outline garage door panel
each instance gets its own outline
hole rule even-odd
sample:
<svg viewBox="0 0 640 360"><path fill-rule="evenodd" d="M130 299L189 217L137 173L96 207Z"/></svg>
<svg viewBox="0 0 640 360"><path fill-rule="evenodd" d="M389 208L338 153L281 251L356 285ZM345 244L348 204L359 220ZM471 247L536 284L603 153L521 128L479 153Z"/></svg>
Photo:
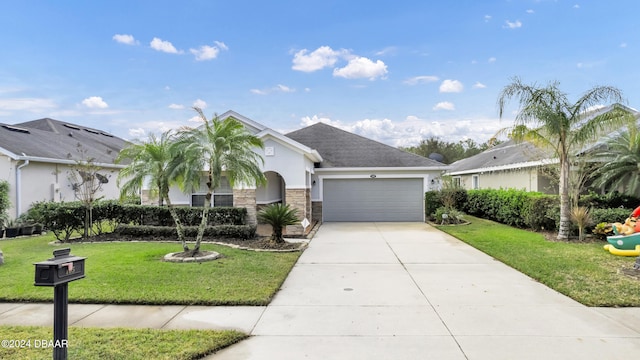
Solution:
<svg viewBox="0 0 640 360"><path fill-rule="evenodd" d="M323 187L323 221L423 221L423 179L373 179L325 179Z"/></svg>

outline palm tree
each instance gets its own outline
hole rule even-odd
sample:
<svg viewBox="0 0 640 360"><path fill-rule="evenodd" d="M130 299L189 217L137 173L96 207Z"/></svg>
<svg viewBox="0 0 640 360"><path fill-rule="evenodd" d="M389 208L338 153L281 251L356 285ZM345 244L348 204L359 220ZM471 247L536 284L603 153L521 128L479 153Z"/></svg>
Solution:
<svg viewBox="0 0 640 360"><path fill-rule="evenodd" d="M283 235L283 228L288 225L292 225L297 224L299 220L297 214L297 210L290 208L289 204L285 205L279 203L275 203L267 206L257 214L258 219L263 222L272 226L272 234L271 241L278 243L284 242Z"/></svg>
<svg viewBox="0 0 640 360"><path fill-rule="evenodd" d="M586 92L574 103L570 102L566 93L560 91L558 82L552 82L544 87L523 84L517 77L502 90L498 99L499 115L502 118L508 101L514 98L518 100L519 107L513 126L500 132L508 132L516 141L528 141L539 147L551 149L559 159L559 177L560 219L558 239L568 239L571 229L571 223L569 199L569 176L572 156L586 143L594 140L601 132L622 124L627 110L616 103L623 102L622 92L616 88L605 86L594 87ZM590 111L597 106L602 106L604 101L615 104L606 111Z"/></svg>
<svg viewBox="0 0 640 360"><path fill-rule="evenodd" d="M125 160L130 160L128 165L120 171L117 181L122 197L130 195L138 195L143 185L147 183L151 186L151 191L158 193L158 205L161 206L166 202L169 211L175 222L179 241L181 241L184 251L188 251L182 223L171 203L169 192L170 186L177 180L176 164L180 163L174 151L174 139L170 130L163 133L159 138L154 134L150 134L147 141L135 141L121 151L116 159L116 164Z"/></svg>
<svg viewBox="0 0 640 360"><path fill-rule="evenodd" d="M637 196L640 192L640 132L635 122L635 116L630 116L630 121L628 125L627 130L609 139L605 145L596 150L593 155L594 159L601 164L593 174L594 181L593 185L615 190L620 189L627 195Z"/></svg>
<svg viewBox="0 0 640 360"><path fill-rule="evenodd" d="M209 121L200 108L194 107L204 125L197 128L184 128L179 131L176 147L185 159L179 165L179 171L183 187L199 188L202 171L206 171L206 178L207 192L205 198L202 220L197 233L196 242L193 252L198 253L208 220L208 215L214 189L220 186L224 170L229 183L233 187L237 182L246 185L255 185L265 183L266 179L259 166L263 159L254 149L264 147L260 139L246 130L242 123L231 117L222 120L215 116Z"/></svg>

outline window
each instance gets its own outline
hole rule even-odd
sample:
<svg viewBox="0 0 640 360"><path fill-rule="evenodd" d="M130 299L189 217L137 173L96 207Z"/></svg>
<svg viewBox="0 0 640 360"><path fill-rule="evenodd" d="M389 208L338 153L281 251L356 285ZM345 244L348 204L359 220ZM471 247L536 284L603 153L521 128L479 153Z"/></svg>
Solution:
<svg viewBox="0 0 640 360"><path fill-rule="evenodd" d="M214 189L211 207L229 206L233 206L233 190L230 185L227 178L223 176L221 180L220 186ZM201 184L200 188L192 193L191 200L191 205L195 207L200 206L204 206L207 190L206 181L206 177L201 178Z"/></svg>
<svg viewBox="0 0 640 360"><path fill-rule="evenodd" d="M479 189L479 176L477 175L473 175L472 178L472 189L477 190L475 189Z"/></svg>
<svg viewBox="0 0 640 360"><path fill-rule="evenodd" d="M461 187L461 177L459 176L457 176L452 178L453 182L453 185L456 187Z"/></svg>

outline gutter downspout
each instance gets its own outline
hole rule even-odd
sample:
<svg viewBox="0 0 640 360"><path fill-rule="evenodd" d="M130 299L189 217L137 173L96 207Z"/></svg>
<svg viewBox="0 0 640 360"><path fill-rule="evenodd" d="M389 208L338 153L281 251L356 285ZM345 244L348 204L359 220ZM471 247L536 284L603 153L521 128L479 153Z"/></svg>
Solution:
<svg viewBox="0 0 640 360"><path fill-rule="evenodd" d="M27 158L22 165L17 166L16 171L16 219L21 213L21 169L29 165L29 161Z"/></svg>

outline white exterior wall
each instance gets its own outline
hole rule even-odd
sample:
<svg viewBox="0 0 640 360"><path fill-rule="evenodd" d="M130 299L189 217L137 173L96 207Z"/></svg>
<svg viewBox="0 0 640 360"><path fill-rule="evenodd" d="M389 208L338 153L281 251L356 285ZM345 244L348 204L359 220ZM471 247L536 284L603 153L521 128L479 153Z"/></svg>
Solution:
<svg viewBox="0 0 640 360"><path fill-rule="evenodd" d="M478 176L479 184L479 189L512 189L536 192L551 193L557 193L557 186L553 186L548 178L540 174L538 168L532 167L528 168L514 170L496 171L473 174L469 174L453 176L461 178L461 185L464 189L469 190L473 189L473 175Z"/></svg>
<svg viewBox="0 0 640 360"><path fill-rule="evenodd" d="M10 183L10 198L12 206L9 211L9 216L14 218L28 210L32 203L39 201L69 202L78 200L75 196L69 180L69 175L72 170L70 165L37 162L31 161L26 165L22 166L25 162L21 161L17 162L6 157L1 157L0 177ZM116 184L118 169L104 169L98 172L106 176L110 182L102 185L102 190L96 193L96 198L119 199L119 190ZM16 171L19 166L20 187L16 185L17 178Z"/></svg>
<svg viewBox="0 0 640 360"><path fill-rule="evenodd" d="M264 160L264 165L261 167L263 172L270 171L276 172L282 176L286 184L287 188L294 189L307 188L307 178L305 175L305 169L313 169L313 163L309 160L301 153L282 143L268 137L263 139L264 145L264 150L257 150ZM269 155L271 150L273 155Z"/></svg>

